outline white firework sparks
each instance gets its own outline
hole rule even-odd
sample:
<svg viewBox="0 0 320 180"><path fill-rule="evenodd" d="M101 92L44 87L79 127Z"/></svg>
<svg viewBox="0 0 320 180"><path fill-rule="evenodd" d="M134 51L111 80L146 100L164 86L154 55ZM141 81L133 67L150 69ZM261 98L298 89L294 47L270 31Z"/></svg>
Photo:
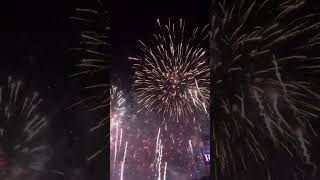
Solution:
<svg viewBox="0 0 320 180"><path fill-rule="evenodd" d="M135 71L135 80L133 85L139 98L144 110L148 112L156 112L165 116L177 118L184 117L191 114L197 110L204 111L208 105L209 93L209 71L210 71L207 51L201 47L201 42L208 37L207 25L203 30L197 27L189 32L185 25L185 22L181 19L177 24L172 23L169 18L169 23L164 25L157 21L160 32L157 34L155 33L150 43L144 43L140 40L142 54L140 56L128 58L133 61L133 68Z"/></svg>
<svg viewBox="0 0 320 180"><path fill-rule="evenodd" d="M23 85L22 81L17 81L10 77L8 79L8 85L5 87L0 87L0 114L2 118L0 120L0 140L1 138L0 149L1 153L0 158L1 160L0 177L7 179L31 179L33 180L39 178L39 175L46 170L46 166L51 156L51 152L42 133L48 124L48 119L40 110L42 105L43 99L39 98L39 94L35 91L32 96L25 96ZM11 157L7 155L11 153Z"/></svg>

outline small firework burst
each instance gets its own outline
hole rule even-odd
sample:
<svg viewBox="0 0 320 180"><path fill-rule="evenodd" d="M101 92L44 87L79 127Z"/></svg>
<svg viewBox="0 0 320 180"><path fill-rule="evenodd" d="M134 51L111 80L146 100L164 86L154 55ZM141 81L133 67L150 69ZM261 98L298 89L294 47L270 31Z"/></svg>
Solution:
<svg viewBox="0 0 320 180"><path fill-rule="evenodd" d="M148 112L157 112L163 114L164 116L177 118L189 115L198 110L205 110L208 104L209 92L209 74L208 53L202 46L203 42L208 36L208 32L207 25L204 29L198 27L189 31L186 27L185 23L182 19L177 23L172 23L169 18L168 24L161 24L159 20L157 21L159 32L154 34L152 40L146 44L139 40L141 47L141 51L140 56L128 58L133 61L133 68L135 71L135 80L133 85L142 104L144 109Z"/></svg>
<svg viewBox="0 0 320 180"><path fill-rule="evenodd" d="M215 157L214 162L220 172L233 172L247 167L248 160L263 161L268 158L267 142L271 142L277 147L293 157L298 157L308 164L312 164L308 150L306 137L313 131L309 121L318 117L320 109L319 104L320 95L316 87L318 80L314 79L314 75L319 73L319 46L320 38L319 29L320 23L318 14L308 14L304 16L299 16L298 10L304 4L303 0L292 1L288 0L282 0L278 2L267 0L260 1L246 0L231 2L220 0L213 1L211 42L212 82L211 86L213 94L212 101L213 136Z"/></svg>
<svg viewBox="0 0 320 180"><path fill-rule="evenodd" d="M48 124L47 117L39 111L43 99L39 98L39 94L35 92L32 96L25 96L25 95L22 85L22 81L17 81L9 77L7 86L0 86L0 116L1 114L0 125L0 178L7 180L17 180L28 179L32 180L39 179L41 173L46 173L46 165L50 156L50 150L43 136L43 130Z"/></svg>
<svg viewBox="0 0 320 180"><path fill-rule="evenodd" d="M118 121L121 121L121 117L123 117L126 109L125 106L126 99L124 98L124 94L122 90L120 90L120 88L114 85L112 85L110 89L110 117L111 121L110 125L111 129L117 124L121 122Z"/></svg>

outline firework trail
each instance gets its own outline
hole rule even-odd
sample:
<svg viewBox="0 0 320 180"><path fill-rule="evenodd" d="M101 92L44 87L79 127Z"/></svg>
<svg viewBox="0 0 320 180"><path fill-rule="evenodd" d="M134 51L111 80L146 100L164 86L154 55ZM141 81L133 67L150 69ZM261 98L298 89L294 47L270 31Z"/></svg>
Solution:
<svg viewBox="0 0 320 180"><path fill-rule="evenodd" d="M167 162L165 162L164 172L163 176L163 180L164 180L168 179L166 177L167 172L166 174L167 170Z"/></svg>
<svg viewBox="0 0 320 180"><path fill-rule="evenodd" d="M117 155L119 154L121 147L122 141L123 129L118 127L120 125L117 125L116 130L116 132L115 137L111 138L110 139L110 149L113 154L113 166L111 167L115 168L115 166L117 159ZM119 135L119 131L120 129L120 133Z"/></svg>
<svg viewBox="0 0 320 180"><path fill-rule="evenodd" d="M200 178L198 176L198 171L196 165L195 159L194 156L194 152L192 142L190 138L189 143L189 151L191 152L192 162L194 169L194 170L196 174L196 178Z"/></svg>
<svg viewBox="0 0 320 180"><path fill-rule="evenodd" d="M132 60L135 73L133 86L136 91L142 105L144 110L148 112L154 112L161 113L163 116L177 118L189 115L197 110L205 111L208 105L209 91L209 71L208 52L202 47L202 43L208 36L208 25L203 29L198 27L194 29L190 30L185 27L185 23L182 19L177 23L172 23L169 18L168 24L161 24L159 20L157 22L159 32L154 33L151 41L147 43L140 42L141 46L140 48L141 52L139 56L135 57L128 57Z"/></svg>
<svg viewBox="0 0 320 180"><path fill-rule="evenodd" d="M127 148L128 142L126 142L125 147L124 155L123 158L121 168L120 180L123 180L124 166L126 158L127 152Z"/></svg>
<svg viewBox="0 0 320 180"><path fill-rule="evenodd" d="M162 174L161 170L163 169L163 180L167 179L166 178L167 164L167 162L165 162L165 164L164 168L162 167L163 153L163 144L162 144L160 136L161 132L161 128L159 128L156 142L155 159L155 164L156 164L155 168L156 172L155 176L157 179L158 180L162 180Z"/></svg>
<svg viewBox="0 0 320 180"><path fill-rule="evenodd" d="M119 179L117 178L123 179L124 167L125 162L127 155L127 147L128 141L125 142L124 151L122 145L123 143L124 131L126 128L125 124L126 125L123 121L127 118L127 98L125 98L124 93L120 88L113 83L110 89L110 152L111 156L110 157L112 160L111 170L112 174L111 179ZM119 154L123 152L124 153L123 158L124 159L119 159Z"/></svg>
<svg viewBox="0 0 320 180"><path fill-rule="evenodd" d="M256 1L250 0L244 0L232 2L221 0L214 0L212 12L211 51L212 73L211 86L213 94L212 99L213 138L215 151L215 165L222 174L229 173L242 169L246 169L248 160L263 161L269 158L267 145L270 141L277 149L293 157L297 157L307 163L312 164L307 146L308 142L306 138L313 132L310 121L318 117L320 109L319 104L320 96L317 87L318 80L313 77L320 72L319 57L319 48L320 40L319 27L320 23L318 14L308 14L300 17L298 10L303 6L304 1L300 0L293 1L289 0L283 0L276 2L269 0Z"/></svg>
<svg viewBox="0 0 320 180"><path fill-rule="evenodd" d="M0 113L1 117L0 122L0 178L6 180L17 180L28 179L32 180L41 179L40 174L48 172L46 166L51 154L50 149L45 141L42 133L48 124L47 117L40 112L41 106L43 99L40 98L38 93L34 92L31 96L25 96L23 85L22 81L15 81L12 77L8 77L8 82L7 86L0 86Z"/></svg>
<svg viewBox="0 0 320 180"><path fill-rule="evenodd" d="M161 130L159 127L156 143L155 157L155 161L156 167L155 165L156 171L156 177L158 177L158 180L161 179L161 166L162 156L163 144L162 146L160 136Z"/></svg>
<svg viewBox="0 0 320 180"><path fill-rule="evenodd" d="M117 157L118 151L117 152L118 142L118 136L119 138L118 133L119 128L117 126L116 131L116 137L115 141L114 145L115 143L114 148L114 154L113 167L115 166L115 162Z"/></svg>

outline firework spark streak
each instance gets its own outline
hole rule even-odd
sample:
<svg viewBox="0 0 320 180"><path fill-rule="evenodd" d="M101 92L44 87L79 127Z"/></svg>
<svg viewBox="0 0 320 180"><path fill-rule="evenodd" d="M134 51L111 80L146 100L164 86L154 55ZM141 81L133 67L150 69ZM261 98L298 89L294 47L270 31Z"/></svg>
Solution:
<svg viewBox="0 0 320 180"><path fill-rule="evenodd" d="M120 136L119 145L119 149L121 149L122 142L123 130L121 127L120 132Z"/></svg>
<svg viewBox="0 0 320 180"><path fill-rule="evenodd" d="M124 125L123 121L124 121L127 113L126 112L126 98L124 97L124 93L120 88L115 85L112 85L110 89L110 147L111 157L113 160L112 168L112 172L113 176L117 176L114 178L118 178L123 179L124 163L126 155L128 142L126 142L124 152L124 157L121 162L120 158L119 160L119 155L123 150L123 145L122 147L123 142L124 130Z"/></svg>
<svg viewBox="0 0 320 180"><path fill-rule="evenodd" d="M166 180L166 176L167 168L167 162L165 162L164 172L163 179L164 180Z"/></svg>
<svg viewBox="0 0 320 180"><path fill-rule="evenodd" d="M127 143L126 141L125 147L124 154L122 162L121 169L120 180L123 180L124 166L126 158L127 150L128 141Z"/></svg>
<svg viewBox="0 0 320 180"><path fill-rule="evenodd" d="M156 154L155 158L156 164L156 177L158 177L158 180L161 180L161 164L162 160L163 144L162 146L160 136L161 130L159 127L156 143L156 149L155 154Z"/></svg>
<svg viewBox="0 0 320 180"><path fill-rule="evenodd" d="M75 73L70 77L87 76L92 76L99 77L100 73L104 74L108 72L108 68L110 56L110 52L109 48L110 44L108 35L110 30L108 14L107 12L88 9L76 9L83 17L72 17L70 18L78 20L83 23L84 23L85 27L81 34L81 48L75 48L73 49L80 51L81 61L77 66L80 68L80 72ZM94 89L96 90L102 88L104 93L88 97L75 104L69 108L73 107L77 105L94 101L98 102L98 106L96 104L88 109L91 110L106 109L109 105L109 97L108 99L109 86L107 82L109 80L105 78L100 78L101 82L94 82L90 81L90 84L85 86L86 89ZM102 22L98 21L102 19Z"/></svg>
<svg viewBox="0 0 320 180"><path fill-rule="evenodd" d="M110 91L110 98L111 96L110 103L110 121L111 119L110 126L110 139L111 153L113 150L113 169L115 166L115 164L117 160L117 156L120 149L121 149L123 133L123 128L121 128L123 117L124 119L125 111L126 111L125 106L126 99L123 96L123 91L122 91L116 86L112 85Z"/></svg>
<svg viewBox="0 0 320 180"><path fill-rule="evenodd" d="M119 153L121 148L122 142L123 129L118 127L116 127L116 134L115 141L113 146L113 150L111 147L110 150L111 148L114 152L113 163L113 168L115 168L115 165L117 160L117 156ZM113 141L111 141L111 144L113 144ZM120 135L119 132L119 128L120 130Z"/></svg>
<svg viewBox="0 0 320 180"><path fill-rule="evenodd" d="M113 166L114 168L115 164L117 158L118 150L117 151L118 143L118 136L119 138L118 133L119 129L117 126L116 131L116 138L114 146L114 155Z"/></svg>
<svg viewBox="0 0 320 180"><path fill-rule="evenodd" d="M76 9L76 11L79 15L71 18L80 22L84 26L80 35L80 48L73 48L81 59L78 65L79 71L71 75L70 77L80 77L84 84L83 88L93 93L67 108L68 109L84 106L87 111L100 111L106 115L94 126L90 128L89 131L91 133L101 129L105 130L100 127L104 127L108 118L108 109L110 105L109 98L109 84L108 80L110 59L110 40L109 36L110 30L110 22L108 12L103 8L103 4L99 0L99 9L95 10L91 9ZM88 156L87 160L92 160L105 151L107 146L104 144L100 148L90 155Z"/></svg>
<svg viewBox="0 0 320 180"><path fill-rule="evenodd" d="M163 144L162 144L160 136L161 132L161 128L159 128L157 136L156 144L155 157L155 165L156 163L155 170L155 176L157 179L158 180L166 180L167 164L167 162L166 161L164 167L162 167L163 153ZM161 171L163 168L163 177ZM162 177L164 178L161 178Z"/></svg>
<svg viewBox="0 0 320 180"><path fill-rule="evenodd" d="M286 0L275 2L269 0L259 1L247 0L231 2L222 0L214 0L212 14L211 48L212 76L211 86L213 94L212 99L213 134L215 146L215 164L221 173L234 172L240 169L246 169L248 161L253 157L254 161L264 161L269 157L266 142L272 142L277 149L285 152L291 156L303 159L308 164L312 164L307 146L306 139L313 131L310 121L318 117L320 111L319 102L320 97L317 86L319 81L315 78L320 71L319 59L320 28L319 14L297 15L305 2L301 0L294 1Z"/></svg>
<svg viewBox="0 0 320 180"><path fill-rule="evenodd" d="M196 178L198 178L198 172L195 161L193 147L192 142L193 141L189 140L189 149L191 153L192 161L195 173L196 173Z"/></svg>
<svg viewBox="0 0 320 180"><path fill-rule="evenodd" d="M155 33L150 43L144 43L140 40L141 48L141 55L136 57L129 57L133 62L133 68L135 71L135 80L133 85L142 104L144 109L148 112L156 112L161 113L166 116L177 118L188 115L196 110L205 111L208 104L210 79L209 76L209 70L208 54L206 50L201 47L202 43L208 36L207 26L203 29L198 27L189 31L185 26L185 22L181 19L177 24L171 23L169 18L169 23L164 25L157 21L159 33Z"/></svg>
<svg viewBox="0 0 320 180"><path fill-rule="evenodd" d="M0 127L0 137L1 141L0 146L0 175L1 179L13 179L18 180L27 178L31 180L38 179L41 173L45 171L46 165L49 159L50 154L50 150L47 144L43 141L44 139L40 136L44 128L49 124L46 116L39 112L43 99L39 98L39 94L35 92L32 96L24 96L24 90L22 81L17 81L10 77L9 76L7 87L0 87L0 113L2 117Z"/></svg>
<svg viewBox="0 0 320 180"><path fill-rule="evenodd" d="M110 30L109 20L107 12L103 11L99 11L90 9L79 9L81 8L75 10L84 17L70 17L73 19L77 20L81 22L85 25L85 29L81 32L81 43L82 47L74 50L79 50L84 54L80 54L85 58L82 58L81 63L77 65L84 70L79 72L72 75L73 76L86 75L90 74L94 74L98 72L107 70L108 64L109 54L108 47L110 46L109 39L108 35ZM96 87L101 85L92 85L91 88ZM98 22L99 19L102 19L102 22Z"/></svg>
<svg viewBox="0 0 320 180"><path fill-rule="evenodd" d="M117 124L121 124L121 121L125 114L126 110L125 105L126 99L124 98L124 94L122 90L116 86L114 85L112 85L110 91L110 115L111 119L110 128L113 129L113 127L119 125Z"/></svg>

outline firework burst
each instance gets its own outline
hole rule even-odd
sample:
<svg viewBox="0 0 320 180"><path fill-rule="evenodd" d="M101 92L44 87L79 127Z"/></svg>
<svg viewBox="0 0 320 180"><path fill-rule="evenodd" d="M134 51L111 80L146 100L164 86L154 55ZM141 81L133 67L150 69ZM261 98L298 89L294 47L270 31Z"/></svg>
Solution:
<svg viewBox="0 0 320 180"><path fill-rule="evenodd" d="M99 111L105 115L97 124L89 129L89 132L93 132L105 126L109 116L108 108L110 107L109 96L109 78L110 50L110 21L108 12L104 10L103 4L99 1L99 10L85 9L76 9L81 15L71 18L78 20L84 24L84 27L80 36L80 48L75 48L81 58L80 63L77 65L80 71L70 76L81 79L81 83L90 95L82 99L68 108L69 109L76 107L85 106L85 109L89 111ZM106 148L105 144L86 159L90 160L93 159L103 152Z"/></svg>
<svg viewBox="0 0 320 180"><path fill-rule="evenodd" d="M39 179L40 174L45 172L46 165L50 155L50 149L45 141L42 133L44 129L48 124L48 121L46 116L39 112L43 100L39 98L39 94L35 92L32 96L24 96L24 91L22 85L22 81L17 81L9 77L7 86L0 86L0 116L1 114L0 125L0 178L6 180L15 180L28 179L32 180Z"/></svg>
<svg viewBox="0 0 320 180"><path fill-rule="evenodd" d="M312 164L307 147L308 142L305 138L313 131L310 124L311 120L317 118L319 113L319 95L316 88L317 82L314 75L319 73L319 44L320 40L319 27L320 23L318 14L310 14L303 16L299 16L298 10L305 2L301 0L294 1L288 0L283 0L276 2L269 0L256 1L248 0L229 2L222 0L213 1L211 43L212 81L211 85L213 94L212 99L213 138L215 151L214 162L220 172L233 172L240 169L246 169L248 160L263 161L269 158L266 147L270 141L274 146L293 157L298 157L308 164Z"/></svg>
<svg viewBox="0 0 320 180"><path fill-rule="evenodd" d="M148 112L157 112L169 117L174 117L176 118L189 115L197 110L205 110L208 104L209 92L209 76L208 53L202 46L202 41L208 37L207 25L204 29L198 27L189 31L185 26L185 22L181 19L178 23L172 23L169 18L168 24L161 24L159 20L157 21L159 32L154 34L152 40L146 44L139 40L141 47L141 56L133 57L128 58L133 61L133 68L135 71L135 80L133 85L142 104L144 109Z"/></svg>

